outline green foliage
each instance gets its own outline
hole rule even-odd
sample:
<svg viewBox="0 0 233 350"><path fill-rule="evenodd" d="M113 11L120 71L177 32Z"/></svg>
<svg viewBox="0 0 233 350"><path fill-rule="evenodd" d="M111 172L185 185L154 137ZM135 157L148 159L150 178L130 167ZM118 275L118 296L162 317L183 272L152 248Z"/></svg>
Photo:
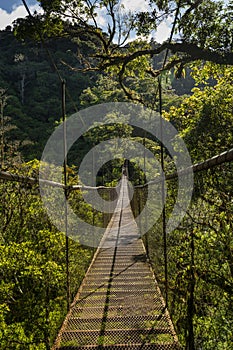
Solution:
<svg viewBox="0 0 233 350"><path fill-rule="evenodd" d="M232 164L225 164L220 167L195 175L195 184L193 198L187 214L177 229L167 235L168 291L168 307L180 341L183 348L193 348L212 349L224 349L231 348L232 340L232 326L233 322L232 313L233 260L232 247L233 243L232 226L232 205L231 201L232 183ZM153 265L158 282L164 294L164 246L161 221L159 221L147 235L150 259ZM166 204L166 214L168 218L174 205L177 185L176 180L168 181L168 196ZM143 196L147 194L143 192L139 195L143 203ZM191 328L195 334L193 340L191 334Z"/></svg>
<svg viewBox="0 0 233 350"><path fill-rule="evenodd" d="M232 4L231 0L228 4L225 4L221 1L211 1L207 0L201 2L196 8L193 12L187 13L184 15L179 24L182 29L183 39L190 42L197 43L200 47L207 48L218 51L228 50L232 50L232 40L231 36L232 26L232 22L230 19L232 16Z"/></svg>
<svg viewBox="0 0 233 350"><path fill-rule="evenodd" d="M185 99L179 108L171 107L170 112L164 115L177 127L187 144L191 155L195 161L203 160L220 153L230 148L232 144L232 133L233 129L232 108L233 102L232 77L233 71L231 67L218 66L211 64L207 64L200 71L200 66L193 67L193 75L199 85L202 84L202 87L196 87L192 90L193 94ZM216 82L213 86L213 78ZM210 86L210 77L212 80Z"/></svg>
<svg viewBox="0 0 233 350"><path fill-rule="evenodd" d="M1 182L0 187L1 204L0 209L1 228L0 233L0 328L0 349L35 350L50 349L55 336L66 312L65 235L52 226L48 219L39 195L37 188L28 188L21 184ZM78 243L69 241L71 292L73 298L76 293L92 257L92 252ZM24 175L37 176L39 162L35 161L18 167L15 171ZM80 215L85 216L90 214L83 208ZM80 196L75 202L78 208L78 202L82 202Z"/></svg>
<svg viewBox="0 0 233 350"><path fill-rule="evenodd" d="M145 100L138 97L138 92L130 87L125 80L137 80L144 79L148 72L155 82L158 75L175 67L176 76L180 78L189 62L194 62L198 59L203 59L217 63L226 63L232 65L232 12L233 6L231 1L218 1L208 0L188 2L184 1L175 2L171 0L151 0L146 10L142 12L127 11L120 0L111 0L105 1L99 0L92 2L84 0L71 0L67 1L39 1L45 12L40 16L34 14L28 33L40 31L42 38L52 35L71 35L78 37L85 32L86 37L95 44L90 55L82 57L86 70L103 70L119 76L123 87L128 97L138 101ZM130 41L132 33L148 39L164 20L170 20L171 15L174 19L175 29L177 36L174 40L174 31L172 39L160 45L154 42L152 46L148 45L147 41L138 40ZM152 60L158 60L161 55L167 58L168 48L172 54L168 63L167 59L160 64L156 71L153 70ZM23 34L27 36L24 26L28 27L28 19L24 19L15 24L16 31L22 27ZM106 21L103 25L102 16Z"/></svg>
<svg viewBox="0 0 233 350"><path fill-rule="evenodd" d="M61 114L61 83L54 68L51 63L46 48L41 45L41 43L33 42L27 38L23 40L17 40L11 30L7 29L0 32L0 41L1 51L0 64L3 68L0 74L0 84L1 88L7 91L7 103L4 109L4 115L11 117L10 124L16 127L9 132L9 138L19 145L19 149L26 160L40 158L43 149L48 138L54 129L56 121L60 120ZM67 114L74 113L79 104L79 97L83 89L92 85L95 79L95 74L84 74L80 72L72 72L67 65L79 66L79 63L75 55L78 49L81 51L83 47L67 38L59 38L52 40L48 39L45 45L49 51L60 73L66 82L69 93L69 98L67 95Z"/></svg>
<svg viewBox="0 0 233 350"><path fill-rule="evenodd" d="M81 95L80 98L80 105L84 108L97 104L111 102L121 102L126 101L126 98L116 79L112 78L108 75L103 76L101 75L97 80L95 85L91 87L90 85L87 89L83 90Z"/></svg>
<svg viewBox="0 0 233 350"><path fill-rule="evenodd" d="M226 349L231 348L232 340L232 309L233 263L232 246L233 242L232 229L232 203L231 199L232 185L232 162L202 173L195 176L193 198L187 214L183 221L177 229L167 235L168 283L168 306L180 341L183 347L189 349ZM233 121L232 116L232 67L209 64L193 66L192 74L196 81L196 85L191 96L184 99L180 106L172 106L169 112L164 112L164 116L174 124L184 138L194 163L206 159L230 148L232 144ZM160 220L149 232L144 240L149 249L149 253L161 290L165 294L164 246L162 224ZM167 221L171 214L176 198L178 185L176 180L167 181L166 217ZM140 198L140 204L133 203L136 216L141 211L147 198L146 189L141 193L139 189L134 198ZM165 157L165 169L169 170L172 163ZM156 155L156 151L151 144L150 150Z"/></svg>
<svg viewBox="0 0 233 350"><path fill-rule="evenodd" d="M18 37L24 37L23 41L17 42L10 29L0 32L4 52L0 60L0 85L9 91L8 105L4 108L2 134L8 124L17 126L10 139L21 141L27 139L34 143L34 148L21 147L28 158L37 157L59 118L60 90L57 79L48 64L46 54L38 42L29 45L25 35L37 40L42 35L53 54L58 68L63 72L74 100L83 108L103 102L126 101L133 96L147 105L158 108L153 99L158 86L154 79L163 63L164 55L152 57L147 53L159 46L138 40L125 46L114 44L115 33L110 25L106 35L97 25L95 11L106 8L111 19L119 1L97 1L88 7L86 1L40 1L46 14L35 18L40 35L32 30L27 19L15 29ZM229 349L232 343L232 297L233 275L232 240L232 165L225 166L195 177L194 196L186 217L179 227L168 236L168 272L169 308L181 342L186 348L217 349ZM36 189L9 183L0 183L1 242L0 249L0 342L2 349L49 349L65 313L65 237L52 226L47 217ZM198 62L192 66L192 77L197 81L191 96L178 98L171 89L174 84L173 76L182 77L186 55L169 57L169 63L172 68L172 60L177 59L177 68L166 77L162 75L164 116L173 123L185 140L193 161L200 161L224 151L232 146L233 69L229 66ZM178 29L185 43L197 44L202 49L223 55L232 51L232 1L225 5L215 1L182 2ZM78 167L82 158L95 144L113 137L111 148L118 152L118 143L114 138L118 136L144 143L157 157L159 150L158 143L147 135L139 135L130 127L125 127L123 117L115 112L106 116L109 125L103 127L98 125L83 136L71 151L70 164ZM71 295L74 296L91 258L92 251L70 240ZM149 34L150 30L158 26L158 17L165 18L175 11L174 1L157 1L150 1L152 11L138 14L134 23L142 33ZM161 288L164 293L163 236L159 222L147 235L150 256ZM75 211L88 222L102 226L103 215L84 202L79 192L72 192L68 198ZM114 185L120 176L123 159L115 159L102 167L99 172L98 184ZM136 165L136 158L130 161L130 175L135 184L146 181L142 168ZM38 162L31 162L16 168L17 173L38 176ZM168 185L167 216L171 213L177 192L175 180ZM100 76L70 72L68 66L84 70L103 68L107 74ZM60 21L59 13L75 9L73 25ZM69 183L78 183L74 168L69 167ZM58 35L63 36L73 35L73 41L63 38L52 41L47 38ZM174 165L166 156L165 168L173 169ZM71 101L67 106L67 112L71 114L74 110ZM138 203L134 212L139 212L142 208ZM126 97L119 86L125 88ZM140 198L145 201L147 193ZM127 62L130 55L134 59ZM88 24L91 17L93 25ZM144 50L145 54L137 54ZM13 117L9 121L7 115Z"/></svg>

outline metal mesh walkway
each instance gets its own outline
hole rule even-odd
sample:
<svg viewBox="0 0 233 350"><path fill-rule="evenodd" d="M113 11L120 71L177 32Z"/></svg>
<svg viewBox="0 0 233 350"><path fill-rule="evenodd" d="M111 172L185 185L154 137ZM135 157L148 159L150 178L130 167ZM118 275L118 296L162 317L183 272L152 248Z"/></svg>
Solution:
<svg viewBox="0 0 233 350"><path fill-rule="evenodd" d="M145 250L130 208L127 178L123 176L117 207L107 228L100 247L97 252L75 299L53 346L53 350L58 349L68 350L77 349L180 349L171 321L153 273L147 261Z"/></svg>

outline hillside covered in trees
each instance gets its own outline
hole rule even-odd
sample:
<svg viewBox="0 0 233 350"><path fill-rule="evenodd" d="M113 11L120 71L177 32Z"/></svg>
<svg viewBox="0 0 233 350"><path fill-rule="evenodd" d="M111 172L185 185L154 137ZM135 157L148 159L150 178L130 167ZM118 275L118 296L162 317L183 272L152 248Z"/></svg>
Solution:
<svg viewBox="0 0 233 350"><path fill-rule="evenodd" d="M4 115L10 118L8 123L14 125L16 128L10 132L8 140L18 141L21 152L27 160L36 158L40 159L43 148L48 138L61 118L61 85L54 66L49 59L49 54L53 56L54 63L68 86L71 95L67 107L67 114L75 113L75 108L80 108L80 94L84 89L93 85L96 79L94 74L84 74L72 72L68 67L61 63L63 59L69 65L77 66L78 62L75 55L76 55L78 48L77 44L73 43L68 38L52 40L47 44L49 52L41 44L30 41L17 40L11 28L9 27L4 31L0 31L0 38L1 56L0 61L1 67L0 82L2 101L7 98L6 104L4 107Z"/></svg>
<svg viewBox="0 0 233 350"><path fill-rule="evenodd" d="M68 116L91 104L103 101L104 90L120 89L116 79L109 78L105 75L101 78L101 73L75 71L70 68L80 69L84 66L79 58L80 52L87 57L93 50L92 43L84 41L85 38L70 39L66 37L47 40L46 45L30 40L21 40L16 38L11 27L7 27L4 31L0 31L0 42L1 54L0 61L1 69L0 74L1 104L4 108L3 112L6 117L5 134L9 144L13 141L18 144L20 150L25 160L39 159L48 138L61 118L61 84L58 74L65 80L68 92L66 109ZM191 89L194 85L194 81L191 77L187 79L173 80L169 88L173 90L173 95L181 95L185 93L191 94ZM95 101L91 101L90 89L95 86L99 91L99 95ZM7 124L15 126L11 131L7 133ZM119 92L118 100L124 100L123 92ZM155 61L155 66L160 63ZM169 103L172 104L172 96ZM81 93L87 89L84 94Z"/></svg>

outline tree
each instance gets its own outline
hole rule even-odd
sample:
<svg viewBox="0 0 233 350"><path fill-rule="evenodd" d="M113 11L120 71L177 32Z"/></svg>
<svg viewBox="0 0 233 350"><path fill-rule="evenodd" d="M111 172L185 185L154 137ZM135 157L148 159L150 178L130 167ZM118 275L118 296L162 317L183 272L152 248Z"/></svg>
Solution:
<svg viewBox="0 0 233 350"><path fill-rule="evenodd" d="M4 152L5 144L5 122L4 109L6 105L7 97L5 94L5 90L3 89L1 89L0 92L0 107L1 125L1 168L4 168L4 164L5 150Z"/></svg>
<svg viewBox="0 0 233 350"><path fill-rule="evenodd" d="M200 64L192 66L193 72L192 74L196 81L196 86L192 91L192 96L186 97L178 108L173 106L168 113L164 114L176 127L186 142L193 160L196 161L204 160L231 148L233 140L232 136L233 132L232 114L233 96L232 80L233 74L233 67L227 67L210 63L203 64L200 71Z"/></svg>
<svg viewBox="0 0 233 350"><path fill-rule="evenodd" d="M0 235L0 349L19 350L49 350L65 315L66 311L65 235L53 226L47 217L37 186L30 187L25 184L1 181L0 186L1 203L0 208L0 218L1 222ZM78 241L69 241L71 295L74 297L92 257L92 250L81 246ZM83 200L80 192L75 192L70 199L79 214L90 220L91 211ZM39 161L32 161L28 163L24 163L17 167L18 174L36 177L38 173ZM95 220L99 220L97 214Z"/></svg>
<svg viewBox="0 0 233 350"><path fill-rule="evenodd" d="M0 67L0 87L7 92L8 97L7 102L4 108L4 115L5 127L10 124L17 126L9 132L5 131L5 136L7 133L9 142L5 142L5 147L11 148L16 145L16 139L20 150L25 160L30 160L34 158L40 158L44 146L49 136L53 131L55 127L55 122L59 120L61 115L61 85L53 65L48 60L48 56L45 48L39 43L28 40L17 40L14 35L12 30L0 31L0 44L1 48ZM53 58L57 68L67 84L69 90L66 107L68 115L75 112L79 107L79 97L83 89L90 87L95 83L95 73L85 73L71 71L68 66L78 66L78 62L75 56L78 49L82 51L82 44L81 46L67 38L51 39L47 44L48 50ZM66 61L66 66L61 62ZM87 50L87 44L83 50ZM5 116L10 116L10 120Z"/></svg>
<svg viewBox="0 0 233 350"><path fill-rule="evenodd" d="M227 2L208 0L181 0L177 2L173 0L151 0L147 11L135 13L124 10L119 0L99 0L92 2L88 0L72 1L39 1L45 13L41 16L29 16L25 23L34 23L37 29L45 38L52 34L51 28L46 35L48 23L56 22L62 18L66 21L62 25L63 35L79 36L80 34L91 35L98 44L92 56L84 62L84 70L107 70L111 67L115 67L115 73L118 73L120 82L124 90L129 93L125 85L126 78L132 75L132 69L135 74L144 72L155 78L165 70L169 70L173 67L177 67L180 72L185 65L198 60L203 60L221 64L233 65L233 52L232 21L233 5L232 1ZM131 45L128 41L132 32L148 37L152 31L156 30L160 23L172 16L175 23L176 38L157 45ZM173 55L155 70L149 58L164 53L165 57L168 49ZM102 29L99 21L100 15L104 17L107 22ZM142 66L142 58L147 58ZM130 97L135 98L132 93ZM57 27L54 26L56 32Z"/></svg>
<svg viewBox="0 0 233 350"><path fill-rule="evenodd" d="M21 155L19 149L20 142L16 139L12 140L12 135L10 134L18 128L12 123L12 118L6 115L5 112L10 96L7 95L7 90L0 88L0 116L1 122L0 133L1 137L0 146L0 157L1 169L15 166L16 163L21 162ZM27 142L25 139L25 145Z"/></svg>

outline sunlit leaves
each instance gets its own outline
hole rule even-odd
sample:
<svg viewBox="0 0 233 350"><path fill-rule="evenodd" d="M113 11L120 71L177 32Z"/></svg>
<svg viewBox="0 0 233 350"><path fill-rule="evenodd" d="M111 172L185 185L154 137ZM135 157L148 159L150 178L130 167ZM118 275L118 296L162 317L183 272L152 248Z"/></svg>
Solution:
<svg viewBox="0 0 233 350"><path fill-rule="evenodd" d="M32 187L25 184L19 184L7 182L1 182L0 187L1 204L0 209L0 217L2 225L0 231L0 330L0 342L3 349L22 350L44 350L50 348L57 331L65 315L66 307L65 242L65 235L57 230L49 221L41 202L37 187ZM91 252L86 248L80 246L78 242L70 242L70 257L71 291L73 297L85 273L91 258ZM39 161L32 161L17 167L17 172L26 175L37 177ZM85 219L90 214L83 205L82 215ZM80 196L75 198L75 203L78 207Z"/></svg>
<svg viewBox="0 0 233 350"><path fill-rule="evenodd" d="M220 153L231 147L232 141L233 119L232 120L233 94L232 81L233 71L231 67L226 67L210 64L206 64L200 70L200 66L193 67L193 75L199 85L192 90L193 95L185 99L179 108L172 107L169 113L169 118L179 129L188 144L189 149L193 157L196 161L207 158L216 154Z"/></svg>

